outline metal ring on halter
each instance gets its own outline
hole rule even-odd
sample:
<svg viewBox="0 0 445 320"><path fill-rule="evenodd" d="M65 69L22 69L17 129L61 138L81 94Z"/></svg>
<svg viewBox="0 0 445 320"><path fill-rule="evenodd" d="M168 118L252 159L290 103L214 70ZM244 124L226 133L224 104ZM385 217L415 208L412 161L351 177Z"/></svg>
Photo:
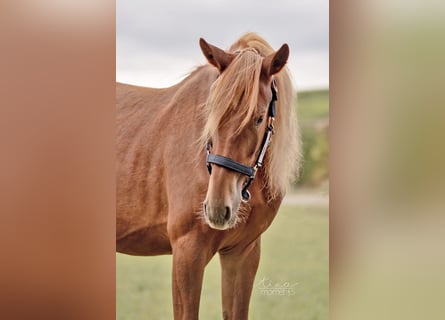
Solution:
<svg viewBox="0 0 445 320"><path fill-rule="evenodd" d="M242 201L246 203L247 202L250 200L251 196L250 192L246 189L243 189L241 194L242 196Z"/></svg>

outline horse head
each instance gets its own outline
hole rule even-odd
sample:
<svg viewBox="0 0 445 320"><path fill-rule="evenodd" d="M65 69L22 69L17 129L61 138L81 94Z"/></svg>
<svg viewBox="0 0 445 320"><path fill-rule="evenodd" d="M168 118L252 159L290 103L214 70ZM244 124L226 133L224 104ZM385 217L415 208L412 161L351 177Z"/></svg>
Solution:
<svg viewBox="0 0 445 320"><path fill-rule="evenodd" d="M233 52L227 52L200 39L200 46L203 53L210 64L217 68L219 76L212 86L206 103L207 119L202 138L207 142L207 159L210 175L206 197L204 203L204 214L207 224L214 229L225 230L233 227L242 219L239 212L241 201L247 201L251 198L247 188L253 180L257 171L263 164L263 159L273 131L273 123L275 116L276 87L273 78L286 64L289 54L289 47L285 43L278 51L266 56L261 56L254 48L247 48Z"/></svg>

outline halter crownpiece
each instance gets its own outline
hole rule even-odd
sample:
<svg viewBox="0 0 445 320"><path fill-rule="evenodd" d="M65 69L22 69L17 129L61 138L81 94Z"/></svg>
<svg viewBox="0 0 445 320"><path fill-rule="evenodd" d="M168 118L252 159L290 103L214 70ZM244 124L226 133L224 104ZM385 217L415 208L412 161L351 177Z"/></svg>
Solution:
<svg viewBox="0 0 445 320"><path fill-rule="evenodd" d="M275 119L276 112L277 90L275 79L273 78L271 88L272 94L272 98L269 104L268 113L268 123L257 159L253 167L247 166L229 158L220 155L210 154L211 144L210 140L207 144L206 151L207 152L206 163L210 175L212 172L212 163L238 173L245 175L249 178L243 188L241 193L243 202L249 201L251 196L248 188L255 178L257 170L262 167L265 154L270 143L274 130L273 124Z"/></svg>

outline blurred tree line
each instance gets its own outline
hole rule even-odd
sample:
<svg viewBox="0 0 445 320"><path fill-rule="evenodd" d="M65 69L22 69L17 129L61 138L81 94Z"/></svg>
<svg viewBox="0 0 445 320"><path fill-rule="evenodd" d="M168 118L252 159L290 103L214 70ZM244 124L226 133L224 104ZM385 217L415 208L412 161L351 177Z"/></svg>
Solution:
<svg viewBox="0 0 445 320"><path fill-rule="evenodd" d="M329 90L325 90L303 91L298 93L297 106L297 115L300 126L303 145L303 161L299 179L296 183L297 186L313 187L317 187L328 181L329 173L328 163L329 153L328 133L329 125Z"/></svg>

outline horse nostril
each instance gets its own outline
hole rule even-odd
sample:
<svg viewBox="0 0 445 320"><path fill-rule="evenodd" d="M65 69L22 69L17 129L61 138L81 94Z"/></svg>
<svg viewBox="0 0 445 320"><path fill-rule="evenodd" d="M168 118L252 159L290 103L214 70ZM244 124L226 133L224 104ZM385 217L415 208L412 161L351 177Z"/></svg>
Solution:
<svg viewBox="0 0 445 320"><path fill-rule="evenodd" d="M226 221L230 219L231 213L231 211L230 207L226 206L225 208L226 212L224 217Z"/></svg>

